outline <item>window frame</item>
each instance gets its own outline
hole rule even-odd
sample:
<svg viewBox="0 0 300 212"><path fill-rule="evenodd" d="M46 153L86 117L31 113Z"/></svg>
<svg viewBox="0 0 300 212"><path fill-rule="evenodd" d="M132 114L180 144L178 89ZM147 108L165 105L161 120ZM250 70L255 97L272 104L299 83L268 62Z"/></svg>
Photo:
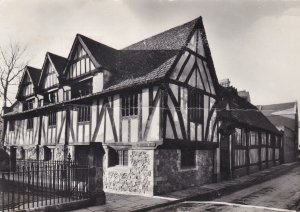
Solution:
<svg viewBox="0 0 300 212"><path fill-rule="evenodd" d="M9 131L11 132L15 130L15 120L9 120Z"/></svg>
<svg viewBox="0 0 300 212"><path fill-rule="evenodd" d="M78 116L77 120L78 118L78 122L79 124L82 123L89 123L91 120L91 106L89 105L87 106L82 106L78 107Z"/></svg>
<svg viewBox="0 0 300 212"><path fill-rule="evenodd" d="M118 166L123 167L128 167L129 165L129 150L127 149L115 149L110 147L108 150L108 167L114 167Z"/></svg>
<svg viewBox="0 0 300 212"><path fill-rule="evenodd" d="M185 169L196 168L197 159L196 158L196 150L194 149L181 149L180 152L180 167L181 169Z"/></svg>
<svg viewBox="0 0 300 212"><path fill-rule="evenodd" d="M195 89L193 90L189 90L188 97L187 105L188 107L188 115L189 121L195 123L199 124L203 124L204 122L204 109L203 111L204 105L204 94L199 91Z"/></svg>
<svg viewBox="0 0 300 212"><path fill-rule="evenodd" d="M44 105L46 105L56 103L58 102L58 90L54 90L54 91L47 92L44 96ZM47 97L47 102L46 100Z"/></svg>
<svg viewBox="0 0 300 212"><path fill-rule="evenodd" d="M33 128L34 122L34 118L28 118L27 121L27 130L32 130Z"/></svg>
<svg viewBox="0 0 300 212"><path fill-rule="evenodd" d="M122 96L121 101L121 116L123 119L130 118L134 118L138 116L139 114L139 109L138 111L139 106L139 102L138 98L139 94L138 92L134 93L133 93Z"/></svg>
<svg viewBox="0 0 300 212"><path fill-rule="evenodd" d="M50 112L48 115L48 127L56 127L57 123L57 112Z"/></svg>
<svg viewBox="0 0 300 212"><path fill-rule="evenodd" d="M82 97L89 95L93 93L93 78L90 78L83 80L79 82L73 83L71 86L71 99Z"/></svg>
<svg viewBox="0 0 300 212"><path fill-rule="evenodd" d="M34 101L34 99L26 101L25 101L21 104L23 104L23 111L25 111L33 109Z"/></svg>

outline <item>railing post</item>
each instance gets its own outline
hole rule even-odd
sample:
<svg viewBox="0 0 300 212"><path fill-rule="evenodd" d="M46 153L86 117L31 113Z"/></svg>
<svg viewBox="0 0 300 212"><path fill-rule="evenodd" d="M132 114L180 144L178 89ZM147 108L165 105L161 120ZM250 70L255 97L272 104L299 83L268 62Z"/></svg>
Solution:
<svg viewBox="0 0 300 212"><path fill-rule="evenodd" d="M69 197L70 195L70 187L71 181L70 183L71 179L70 175L71 169L71 156L69 152L67 159L68 160L67 169L67 190Z"/></svg>

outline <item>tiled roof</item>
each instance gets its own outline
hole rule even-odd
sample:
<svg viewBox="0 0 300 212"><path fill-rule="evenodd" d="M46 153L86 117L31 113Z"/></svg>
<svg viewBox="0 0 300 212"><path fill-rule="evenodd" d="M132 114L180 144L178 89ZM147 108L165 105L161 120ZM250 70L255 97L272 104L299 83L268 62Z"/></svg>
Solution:
<svg viewBox="0 0 300 212"><path fill-rule="evenodd" d="M194 28L196 24L201 18L201 17L198 18L193 20L189 22L179 26L173 28L153 36L124 48L124 50L176 50L180 49L185 46L186 46L188 37Z"/></svg>
<svg viewBox="0 0 300 212"><path fill-rule="evenodd" d="M267 116L268 119L276 126L285 126L294 131L295 131L295 128L296 124L295 119L293 119L286 117L275 115L270 115L272 116Z"/></svg>
<svg viewBox="0 0 300 212"><path fill-rule="evenodd" d="M218 108L221 109L225 109L227 103L229 103L230 107L229 113L227 110L221 112L220 111L218 115L222 118L224 118L232 120L236 122L248 125L248 126L263 129L272 132L276 133L280 133L279 132L275 126L263 115L261 111L257 110L259 109L241 97L239 97L236 91L232 88L231 87L227 88L220 86L220 92L221 90L220 99L221 99L218 104Z"/></svg>
<svg viewBox="0 0 300 212"><path fill-rule="evenodd" d="M81 39L95 59L98 63L106 68L108 68L111 70L115 70L116 59L117 57L118 51L115 49L98 42L80 34L77 34L77 36Z"/></svg>
<svg viewBox="0 0 300 212"><path fill-rule="evenodd" d="M116 77L106 89L107 90L113 90L121 88L140 84L144 84L150 81L151 81L163 78L168 71L172 65L176 57L176 55L172 54L167 58L163 59L157 61L157 63L155 67L150 67L154 65L153 64L152 62L147 68L147 61L144 57L145 66L140 66L137 70L138 66L132 66L132 68L136 70L134 71L129 72L123 71L119 71Z"/></svg>
<svg viewBox="0 0 300 212"><path fill-rule="evenodd" d="M116 88L120 85L124 86L126 85L128 86L135 82L143 79L142 83L146 83L144 80L153 80L156 78L160 78L164 76L167 72L171 66L174 61L176 56L180 52L176 50L120 50L118 56L118 60L116 66L117 71L112 81L108 83L107 88L112 87Z"/></svg>
<svg viewBox="0 0 300 212"><path fill-rule="evenodd" d="M53 64L59 75L61 75L62 74L67 62L67 59L58 55L48 52L48 54L50 58L53 63Z"/></svg>
<svg viewBox="0 0 300 212"><path fill-rule="evenodd" d="M36 86L38 85L39 77L40 79L41 70L39 69L34 68L29 66L27 66L27 69L30 76L33 82L33 85Z"/></svg>

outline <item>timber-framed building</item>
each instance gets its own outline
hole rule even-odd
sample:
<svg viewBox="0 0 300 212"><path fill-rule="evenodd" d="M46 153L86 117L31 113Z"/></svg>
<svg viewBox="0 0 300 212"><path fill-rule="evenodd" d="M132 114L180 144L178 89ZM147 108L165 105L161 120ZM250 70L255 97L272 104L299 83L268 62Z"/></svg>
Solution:
<svg viewBox="0 0 300 212"><path fill-rule="evenodd" d="M120 50L112 48L79 34L77 34L67 59L51 53L46 54L45 61L41 69L27 67L22 78L17 96L17 101L11 108L6 108L3 117L5 126L4 143L11 155L19 159L64 160L69 153L78 163L85 163L91 143L98 143L102 145L105 152L103 160L104 179L103 183L105 191L122 192L151 195L178 190L191 186L201 185L213 181L221 172L225 173L222 178L228 178L239 169L245 169L243 173L249 173L250 167L257 165L257 170L262 168L266 158L276 164L280 158L276 156L281 144L280 133L253 105L244 102L219 85L201 17L156 35ZM242 109L239 114L243 119L228 111L244 108L255 111L255 117L245 114ZM239 142L235 149L240 149L235 153L232 148L232 138ZM272 157L267 155L266 151L275 152ZM240 160L236 166L236 160Z"/></svg>

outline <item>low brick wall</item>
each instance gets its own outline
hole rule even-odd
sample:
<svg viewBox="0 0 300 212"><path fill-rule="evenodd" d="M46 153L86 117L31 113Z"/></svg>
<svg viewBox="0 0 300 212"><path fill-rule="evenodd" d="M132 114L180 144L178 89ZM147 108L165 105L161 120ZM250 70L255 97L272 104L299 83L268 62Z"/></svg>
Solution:
<svg viewBox="0 0 300 212"><path fill-rule="evenodd" d="M129 162L128 166L120 166L108 167L108 149L104 149L106 153L104 157L104 179L103 183L105 192L126 193L148 195L153 196L153 158L154 150L129 150L128 154Z"/></svg>
<svg viewBox="0 0 300 212"><path fill-rule="evenodd" d="M197 186L212 182L213 178L213 167L214 157L213 150L196 150L196 167L192 168L182 169L180 163L181 151L178 149L156 149L155 151L154 174L155 172L154 181L154 194L161 194L183 189L189 187L193 186Z"/></svg>

